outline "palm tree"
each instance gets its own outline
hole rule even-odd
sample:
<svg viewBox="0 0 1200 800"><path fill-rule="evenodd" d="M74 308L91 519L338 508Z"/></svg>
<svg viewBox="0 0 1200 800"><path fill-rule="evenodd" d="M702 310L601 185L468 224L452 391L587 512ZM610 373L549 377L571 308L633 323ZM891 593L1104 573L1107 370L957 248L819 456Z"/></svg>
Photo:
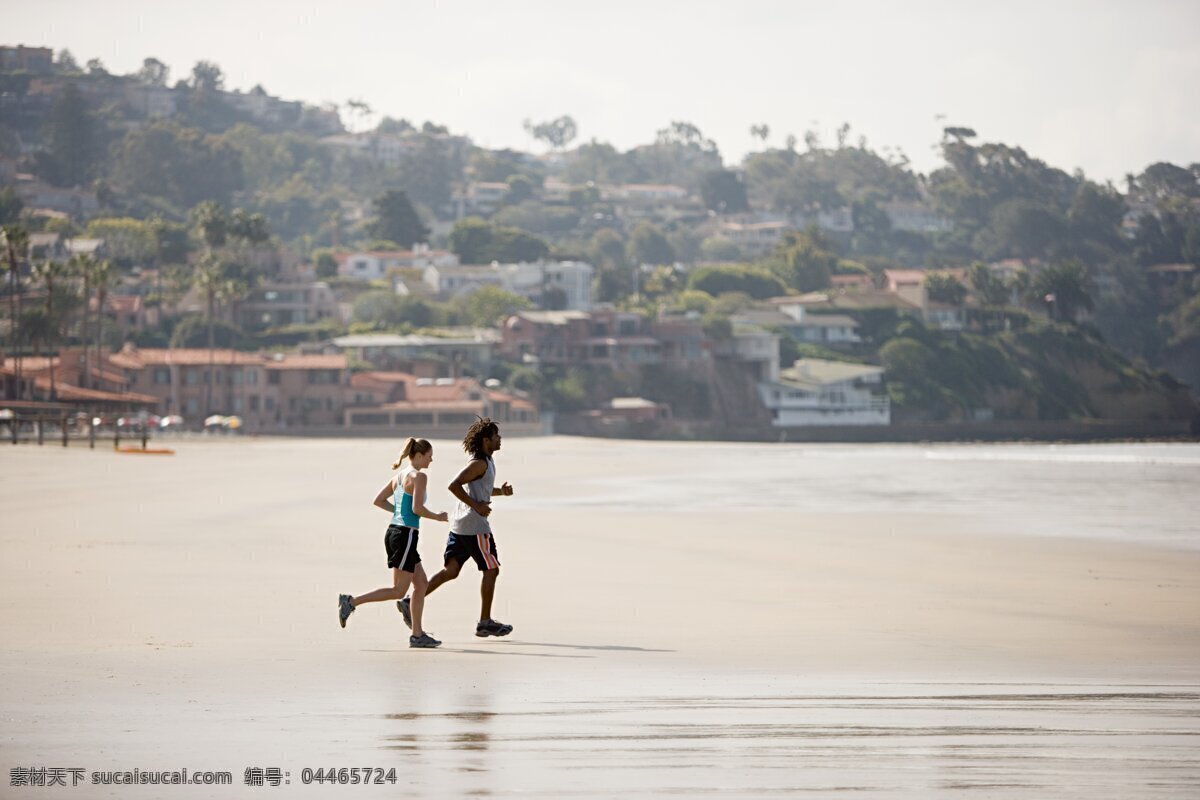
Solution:
<svg viewBox="0 0 1200 800"><path fill-rule="evenodd" d="M1037 275L1033 284L1036 294L1044 300L1051 308L1051 317L1076 322L1080 311L1092 309L1094 304L1091 294L1091 280L1083 263L1076 259L1048 267Z"/></svg>
<svg viewBox="0 0 1200 800"><path fill-rule="evenodd" d="M9 296L10 340L14 345L21 339L21 324L18 291L20 279L20 269L19 262L25 255L28 249L29 235L24 227L17 225L7 225L0 229L0 241L2 241L9 270ZM21 359L19 347L14 346L15 374L17 391L19 396L21 383Z"/></svg>
<svg viewBox="0 0 1200 800"><path fill-rule="evenodd" d="M215 368L215 309L217 298L225 281L223 266L218 258L210 253L201 258L194 274L194 286L205 294L207 314L207 344L209 352L209 363L208 378L206 382L206 393L205 414L211 413L212 391Z"/></svg>
<svg viewBox="0 0 1200 800"><path fill-rule="evenodd" d="M236 312L236 308L235 301L244 298L249 288L246 282L237 278L227 278L221 282L217 289L216 296L217 301L223 305L230 304ZM227 412L232 404L232 385L227 382L227 390L225 407ZM236 313L233 316L236 326Z"/></svg>
<svg viewBox="0 0 1200 800"><path fill-rule="evenodd" d="M42 281L46 288L45 315L49 333L48 344L48 350L53 348L57 344L58 334L58 321L55 316L54 300L56 291L55 282L66 274L66 264L50 260L46 260L34 265L34 277ZM50 400L54 402L57 398L57 393L54 364L54 356L48 358L48 365L50 377Z"/></svg>
<svg viewBox="0 0 1200 800"><path fill-rule="evenodd" d="M103 332L104 309L107 296L115 277L115 273L112 263L106 260L101 260L93 263L91 274L91 282L96 291L97 297L97 312L95 341L98 366L103 366L102 356L103 340L102 336Z"/></svg>
<svg viewBox="0 0 1200 800"><path fill-rule="evenodd" d="M22 312L21 326L22 346L27 342L32 344L35 358L41 358L42 345L50 341L52 337L52 323L44 308L34 308ZM36 381L30 381L31 392L30 399L35 400Z"/></svg>
<svg viewBox="0 0 1200 800"><path fill-rule="evenodd" d="M199 229L206 246L207 251L210 255L215 249L224 245L228 234L229 220L224 209L220 204L213 201L205 201L193 208L190 215L193 223Z"/></svg>
<svg viewBox="0 0 1200 800"><path fill-rule="evenodd" d="M83 284L83 300L82 309L81 338L83 346L83 363L81 383L84 388L90 388L91 384L90 378L89 343L87 336L90 311L89 306L91 295L92 274L95 260L92 256L85 254L79 254L71 257L67 265L68 273L75 277L82 278Z"/></svg>

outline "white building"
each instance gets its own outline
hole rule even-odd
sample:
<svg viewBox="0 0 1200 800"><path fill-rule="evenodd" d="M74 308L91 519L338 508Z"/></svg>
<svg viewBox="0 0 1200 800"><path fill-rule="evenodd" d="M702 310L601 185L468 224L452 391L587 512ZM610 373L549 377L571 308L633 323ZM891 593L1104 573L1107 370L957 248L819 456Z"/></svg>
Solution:
<svg viewBox="0 0 1200 800"><path fill-rule="evenodd" d="M719 228L719 234L736 244L744 253L758 254L770 251L781 240L784 232L796 228L789 222L780 220L747 223L735 222L723 222Z"/></svg>
<svg viewBox="0 0 1200 800"><path fill-rule="evenodd" d="M752 310L742 311L730 318L736 324L758 325L783 331L799 342L827 345L847 345L862 342L858 334L858 323L848 315L808 313L804 306L797 304L778 304L778 310Z"/></svg>
<svg viewBox="0 0 1200 800"><path fill-rule="evenodd" d="M415 244L411 250L395 251L362 251L335 255L338 276L368 281L381 279L392 269L410 268L451 267L459 264L458 256L449 251L433 250L426 244Z"/></svg>
<svg viewBox="0 0 1200 800"><path fill-rule="evenodd" d="M422 271L422 280L436 294L445 298L457 297L474 291L485 286L493 286L507 290L504 277L497 264L491 265L463 265L429 266Z"/></svg>
<svg viewBox="0 0 1200 800"><path fill-rule="evenodd" d="M663 184L625 184L614 187L605 187L602 192L604 199L638 203L655 204L680 202L688 199L688 193L686 189L677 185Z"/></svg>
<svg viewBox="0 0 1200 800"><path fill-rule="evenodd" d="M758 386L760 397L772 416L772 424L777 427L807 426L890 425L890 404L887 397L876 394L872 389L882 384L883 367L814 359L800 359L791 367L782 371L777 381L761 381Z"/></svg>
<svg viewBox="0 0 1200 800"><path fill-rule="evenodd" d="M368 363L377 368L389 368L399 363L425 359L438 360L458 367L469 366L478 372L484 369L493 361L493 352L501 336L495 329L461 330L462 335L446 336L379 334L360 334L333 338L333 345L352 359Z"/></svg>
<svg viewBox="0 0 1200 800"><path fill-rule="evenodd" d="M734 321L732 339L715 343L715 353L720 356L731 357L737 361L750 365L754 368L758 380L777 381L780 373L779 347L780 335L770 332L755 324L747 324Z"/></svg>
<svg viewBox="0 0 1200 800"><path fill-rule="evenodd" d="M488 285L526 298L540 308L547 305L552 293L559 294L554 306L567 310L588 311L592 306L591 286L594 270L590 264L575 261L553 262L540 261L528 263L493 264L489 266L431 266L425 269L422 278L431 290L444 297L457 297Z"/></svg>
<svg viewBox="0 0 1200 800"><path fill-rule="evenodd" d="M888 217L892 229L922 233L941 233L953 230L953 223L923 203L906 201L885 202L882 207Z"/></svg>
<svg viewBox="0 0 1200 800"><path fill-rule="evenodd" d="M583 262L566 261L562 262L539 262L502 265L500 269L506 273L508 290L527 298L540 307L559 306L564 310L588 311L592 308L592 286L594 270L591 265ZM560 293L559 302L548 303L550 293Z"/></svg>

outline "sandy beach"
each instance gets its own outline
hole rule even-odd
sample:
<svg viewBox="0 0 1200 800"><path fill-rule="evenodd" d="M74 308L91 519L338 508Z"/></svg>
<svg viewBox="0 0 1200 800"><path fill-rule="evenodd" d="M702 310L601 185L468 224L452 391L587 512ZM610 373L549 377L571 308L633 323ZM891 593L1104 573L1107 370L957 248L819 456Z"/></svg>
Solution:
<svg viewBox="0 0 1200 800"><path fill-rule="evenodd" d="M866 447L605 442L555 437L506 440L496 466L517 493L493 504L502 565L495 616L516 626L508 639L474 638L479 582L473 565L427 600L426 626L445 642L439 651L414 651L392 603L362 606L342 631L335 616L338 592L359 594L390 583L381 540L388 517L370 504L399 448L399 441L264 439L178 442L174 457L126 456L74 447L0 447L0 605L5 643L0 660L1 761L6 768L229 771L232 786L147 786L5 787L4 797L394 796L405 790L420 796L809 795L847 791L863 797L1195 797L1200 791L1200 525L1194 512L1200 477L1200 446ZM304 769L395 768L396 785L304 785ZM451 507L444 485L464 462L458 443L438 441L431 471L431 508ZM439 567L447 526L425 522L420 549L430 574ZM278 768L286 786L246 786L246 768Z"/></svg>

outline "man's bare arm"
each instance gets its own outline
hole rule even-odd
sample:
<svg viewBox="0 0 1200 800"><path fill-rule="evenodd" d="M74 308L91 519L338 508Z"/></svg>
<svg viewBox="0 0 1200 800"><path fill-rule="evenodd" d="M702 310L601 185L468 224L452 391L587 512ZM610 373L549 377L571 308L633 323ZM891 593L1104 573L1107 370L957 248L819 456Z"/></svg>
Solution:
<svg viewBox="0 0 1200 800"><path fill-rule="evenodd" d="M464 485L480 478L486 473L487 466L485 461L476 459L469 463L452 481L447 487L453 496L471 508L482 517L487 517L490 513L490 503L474 501L464 489Z"/></svg>

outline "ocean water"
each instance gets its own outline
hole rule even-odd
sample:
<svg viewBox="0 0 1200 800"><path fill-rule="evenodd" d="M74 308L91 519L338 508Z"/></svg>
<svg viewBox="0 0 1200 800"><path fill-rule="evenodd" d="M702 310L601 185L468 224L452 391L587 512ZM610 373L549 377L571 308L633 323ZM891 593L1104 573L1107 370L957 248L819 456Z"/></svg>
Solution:
<svg viewBox="0 0 1200 800"><path fill-rule="evenodd" d="M1200 550L1200 444L998 444L862 445L666 443L574 441L561 439L577 457L580 451L597 465L595 469L574 470L540 489L536 497L515 497L513 507L574 507L636 512L642 510L720 512L734 503L744 508L818 513L953 514L994 521L1006 533L1090 538ZM518 439L506 457L528 446Z"/></svg>

